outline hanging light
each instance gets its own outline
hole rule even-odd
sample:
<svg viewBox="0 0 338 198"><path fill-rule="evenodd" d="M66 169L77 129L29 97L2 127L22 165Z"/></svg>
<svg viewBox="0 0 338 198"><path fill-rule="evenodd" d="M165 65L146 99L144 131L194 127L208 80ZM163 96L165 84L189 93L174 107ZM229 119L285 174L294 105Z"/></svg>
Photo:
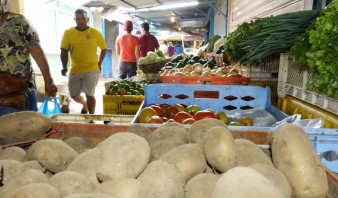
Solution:
<svg viewBox="0 0 338 198"><path fill-rule="evenodd" d="M173 16L170 17L171 22L175 22L175 17Z"/></svg>

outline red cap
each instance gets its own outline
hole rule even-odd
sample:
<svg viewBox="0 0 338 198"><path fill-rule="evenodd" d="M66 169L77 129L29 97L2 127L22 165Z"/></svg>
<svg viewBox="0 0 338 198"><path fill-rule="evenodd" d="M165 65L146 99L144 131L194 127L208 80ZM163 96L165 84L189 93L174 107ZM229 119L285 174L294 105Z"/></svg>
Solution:
<svg viewBox="0 0 338 198"><path fill-rule="evenodd" d="M125 21L124 26L124 30L132 30L133 28L133 24L130 20L126 20L128 21Z"/></svg>

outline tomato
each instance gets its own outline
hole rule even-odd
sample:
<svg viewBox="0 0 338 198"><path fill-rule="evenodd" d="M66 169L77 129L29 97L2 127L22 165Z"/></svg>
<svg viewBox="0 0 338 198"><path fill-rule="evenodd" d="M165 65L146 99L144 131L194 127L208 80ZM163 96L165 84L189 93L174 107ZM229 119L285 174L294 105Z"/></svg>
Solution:
<svg viewBox="0 0 338 198"><path fill-rule="evenodd" d="M199 120L206 118L213 118L217 119L217 117L214 112L202 110L203 111L199 111L195 113L193 117L196 121Z"/></svg>
<svg viewBox="0 0 338 198"><path fill-rule="evenodd" d="M182 122L182 124L193 124L196 120L193 118L186 118L188 119L184 119Z"/></svg>
<svg viewBox="0 0 338 198"><path fill-rule="evenodd" d="M189 118L193 118L193 116L188 113L184 111L182 111L178 112L174 117L174 120L177 122L182 123L185 119Z"/></svg>
<svg viewBox="0 0 338 198"><path fill-rule="evenodd" d="M148 123L149 119L154 115L157 115L157 113L153 108L149 107L146 107L142 109L138 117L138 122L141 123Z"/></svg>
<svg viewBox="0 0 338 198"><path fill-rule="evenodd" d="M149 106L154 109L157 113L158 116L162 117L163 115L163 109L159 106L154 104Z"/></svg>
<svg viewBox="0 0 338 198"><path fill-rule="evenodd" d="M253 120L249 117L242 117L239 121L240 124L244 126L253 126Z"/></svg>
<svg viewBox="0 0 338 198"><path fill-rule="evenodd" d="M148 120L148 124L149 123L163 124L163 121L161 117L157 115L155 115L151 116L152 117Z"/></svg>
<svg viewBox="0 0 338 198"><path fill-rule="evenodd" d="M179 113L179 111L176 107L170 106L167 110L167 117L170 118L174 118L177 113Z"/></svg>

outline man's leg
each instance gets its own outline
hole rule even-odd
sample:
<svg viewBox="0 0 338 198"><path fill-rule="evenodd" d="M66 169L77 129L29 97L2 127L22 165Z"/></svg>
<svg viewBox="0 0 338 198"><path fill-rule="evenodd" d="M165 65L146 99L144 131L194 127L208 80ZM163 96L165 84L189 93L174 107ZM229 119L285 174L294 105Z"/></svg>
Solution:
<svg viewBox="0 0 338 198"><path fill-rule="evenodd" d="M87 101L87 105L89 113L90 114L95 114L96 100L94 96L90 96L86 95Z"/></svg>
<svg viewBox="0 0 338 198"><path fill-rule="evenodd" d="M75 96L71 96L73 100L77 102L78 103L82 104L83 106L82 111L81 109L81 114L87 114L88 110L87 102L86 101L83 96L79 95Z"/></svg>
<svg viewBox="0 0 338 198"><path fill-rule="evenodd" d="M69 78L69 82L68 84L69 90L71 97L74 101L83 105L83 107L81 111L81 114L87 114L88 110L87 103L83 96L79 95L81 94L82 80L82 74L78 74L74 75L70 75Z"/></svg>
<svg viewBox="0 0 338 198"><path fill-rule="evenodd" d="M83 91L86 95L88 111L89 111L89 114L95 114L96 101L95 96L95 91L98 81L99 75L99 71L94 71L96 72L91 72L86 74L82 88Z"/></svg>

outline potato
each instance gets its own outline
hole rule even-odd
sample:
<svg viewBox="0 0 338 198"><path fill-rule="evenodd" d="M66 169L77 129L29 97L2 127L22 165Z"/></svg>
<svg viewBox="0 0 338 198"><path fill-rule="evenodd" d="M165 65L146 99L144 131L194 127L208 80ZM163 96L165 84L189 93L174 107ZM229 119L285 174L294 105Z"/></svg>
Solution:
<svg viewBox="0 0 338 198"><path fill-rule="evenodd" d="M326 197L328 192L328 181L324 166L323 166L319 157L314 149L312 144L306 133L301 128L296 125L290 124L283 124L274 131L272 142L272 154L274 165L285 174L291 186L293 193L296 197L308 198L309 197Z"/></svg>
<svg viewBox="0 0 338 198"><path fill-rule="evenodd" d="M230 131L227 127L215 126L217 127L212 127L205 132L203 147L204 153L209 164L214 168L221 172L225 172L229 169L233 168L236 164L237 159L237 155L235 150L234 139Z"/></svg>
<svg viewBox="0 0 338 198"><path fill-rule="evenodd" d="M159 158L168 152L172 149L176 147L187 143L188 141L188 136L187 131L183 125L179 123L175 122L169 122L156 129L150 136L148 140L151 150L151 157L150 161L158 160Z"/></svg>
<svg viewBox="0 0 338 198"><path fill-rule="evenodd" d="M100 183L99 182L96 175L96 158L98 150L98 148L93 148L95 149L90 149L82 153L72 161L69 165L66 170L70 171L74 171L84 175L85 177L95 185L97 185Z"/></svg>
<svg viewBox="0 0 338 198"><path fill-rule="evenodd" d="M40 138L52 128L52 120L48 117L40 113L32 111L21 111L23 112L18 112L6 114L7 115L0 116L0 142L6 144L26 141L35 139Z"/></svg>
<svg viewBox="0 0 338 198"><path fill-rule="evenodd" d="M96 160L96 174L97 178L101 181L105 181L115 179L132 178L136 178L144 169L147 165L149 161L150 157L150 147L147 141L143 138L135 134L128 132L121 133L117 133L112 135L97 145L98 150Z"/></svg>
<svg viewBox="0 0 338 198"><path fill-rule="evenodd" d="M78 156L78 153L73 149L61 140L55 139L43 139L45 140L40 140L31 145L27 152L28 156L30 160L37 160L45 167L50 171L54 173L60 172L61 171L66 170L67 166Z"/></svg>
<svg viewBox="0 0 338 198"><path fill-rule="evenodd" d="M197 143L201 145L203 145L203 142L204 134L209 128L217 126L226 127L227 127L225 123L217 119L210 118L206 118L206 119L199 120L193 123L188 130L188 142L191 143Z"/></svg>
<svg viewBox="0 0 338 198"><path fill-rule="evenodd" d="M131 178L125 178L127 179L123 179L113 180L107 181L100 184L95 191L96 192L97 192L108 194L113 196L111 197L126 198L147 198L147 195L145 189L143 185L139 180Z"/></svg>
<svg viewBox="0 0 338 198"><path fill-rule="evenodd" d="M138 135L146 139L147 141L150 135L151 135L151 131L145 126L141 124L135 124L130 126L129 126L127 130L127 132L130 132Z"/></svg>
<svg viewBox="0 0 338 198"><path fill-rule="evenodd" d="M212 194L212 198L250 198L285 198L283 194L269 181L262 175L253 169L246 167L236 167L229 170L225 173L223 173L217 182L214 190Z"/></svg>
<svg viewBox="0 0 338 198"><path fill-rule="evenodd" d="M71 137L63 141L65 142L65 143L74 149L77 153L81 153L86 150L90 148L90 146L85 144L85 142L83 138L79 137Z"/></svg>
<svg viewBox="0 0 338 198"><path fill-rule="evenodd" d="M219 179L219 175L217 175L210 173L200 173L188 181L185 186L185 198L208 198L212 196L212 193L216 185L217 180Z"/></svg>
<svg viewBox="0 0 338 198"><path fill-rule="evenodd" d="M158 160L150 163L148 165L138 178L137 178L144 186L148 196L148 198L184 198L184 179L180 171L176 166L177 165L167 162Z"/></svg>
<svg viewBox="0 0 338 198"><path fill-rule="evenodd" d="M201 146L197 144L185 144L174 148L160 158L159 160L167 161L167 162L175 164L182 173L185 180L185 182L189 181L191 178L200 173L202 173L206 170L206 166L207 166L205 157Z"/></svg>
<svg viewBox="0 0 338 198"><path fill-rule="evenodd" d="M62 198L115 198L107 194L101 193L79 193L81 194L77 194L69 195Z"/></svg>
<svg viewBox="0 0 338 198"><path fill-rule="evenodd" d="M259 163L268 165L272 167L274 166L271 160L263 151L259 146L248 140L244 139L237 139L233 142L235 143L235 148L237 155L237 166L250 166L248 165Z"/></svg>
<svg viewBox="0 0 338 198"><path fill-rule="evenodd" d="M10 195L14 190L31 183L46 183L48 180L47 176L45 175L41 172L37 170L31 169L24 171L11 177L6 184L1 188L0 189L0 197L4 197L1 195Z"/></svg>
<svg viewBox="0 0 338 198"><path fill-rule="evenodd" d="M261 174L271 182L279 191L283 193L285 197L291 197L292 194L291 187L287 179L283 173L274 167L269 166L265 164L253 164L248 167L255 170Z"/></svg>
<svg viewBox="0 0 338 198"><path fill-rule="evenodd" d="M39 171L43 173L45 173L47 169L40 164L37 160L33 160L29 161L23 162L24 165L26 170L30 169L34 169Z"/></svg>
<svg viewBox="0 0 338 198"><path fill-rule="evenodd" d="M61 195L61 196L65 196L78 193L86 193L93 192L95 188L95 185L88 180L85 176L77 172L73 171L63 171L58 173L57 173L50 178L48 183L58 189Z"/></svg>
<svg viewBox="0 0 338 198"><path fill-rule="evenodd" d="M24 171L25 171L25 167L23 163L15 160L1 160L0 163L0 171L1 169L0 177L0 179L2 174L2 181L0 181L4 184L6 184L12 176L14 176Z"/></svg>
<svg viewBox="0 0 338 198"><path fill-rule="evenodd" d="M5 198L36 198L40 197L49 198L61 198L61 197L57 189L54 187L46 183L31 183L14 190L14 192L9 196Z"/></svg>
<svg viewBox="0 0 338 198"><path fill-rule="evenodd" d="M10 159L13 160L22 161L20 162L28 161L28 159L27 154L25 150L17 146L12 146L14 147L9 147L4 149L0 151L0 160Z"/></svg>

